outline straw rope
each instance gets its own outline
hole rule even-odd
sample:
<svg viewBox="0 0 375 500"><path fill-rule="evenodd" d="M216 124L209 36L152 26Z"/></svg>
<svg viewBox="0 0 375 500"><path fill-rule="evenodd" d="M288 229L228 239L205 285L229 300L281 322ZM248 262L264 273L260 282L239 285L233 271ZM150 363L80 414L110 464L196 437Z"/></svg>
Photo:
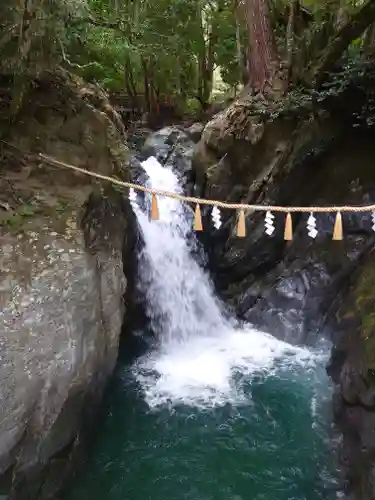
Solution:
<svg viewBox="0 0 375 500"><path fill-rule="evenodd" d="M231 203L201 198L186 196L176 193L145 187L134 183L122 181L112 177L92 172L83 168L78 167L62 162L43 154L38 154L38 158L45 162L58 167L68 169L127 188L132 188L132 189L148 193L158 196L166 197L195 204L215 206L219 208L254 211L266 211L286 213L305 212L305 213L316 212L324 213L343 212L364 212L375 211L375 204L362 206L329 206L325 207L319 206L283 206L261 205L255 205L236 203Z"/></svg>

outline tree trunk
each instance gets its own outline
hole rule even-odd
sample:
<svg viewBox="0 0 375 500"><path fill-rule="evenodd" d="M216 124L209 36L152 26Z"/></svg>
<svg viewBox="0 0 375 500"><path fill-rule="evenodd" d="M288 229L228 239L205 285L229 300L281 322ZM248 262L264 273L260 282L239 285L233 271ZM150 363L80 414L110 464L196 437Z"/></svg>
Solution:
<svg viewBox="0 0 375 500"><path fill-rule="evenodd" d="M144 90L145 100L147 109L147 113L151 111L151 101L150 90L148 72L147 62L142 58L142 62L144 77Z"/></svg>
<svg viewBox="0 0 375 500"><path fill-rule="evenodd" d="M375 54L375 22L370 26L368 28L364 36L363 43L363 47L365 54L369 57L373 57Z"/></svg>
<svg viewBox="0 0 375 500"><path fill-rule="evenodd" d="M238 70L239 80L244 86L248 84L249 74L248 75L247 65L246 48L241 42L241 25L240 21L238 17L238 8L234 8L234 13L236 25L236 46L237 52Z"/></svg>
<svg viewBox="0 0 375 500"><path fill-rule="evenodd" d="M281 80L279 70L279 63L272 33L267 0L244 0L243 7L248 33L250 58L249 62L250 80L250 85L254 91L264 93L275 92L280 93L282 90Z"/></svg>
<svg viewBox="0 0 375 500"><path fill-rule="evenodd" d="M286 40L287 68L287 79L288 85L291 81L292 75L292 71L294 59L295 42L296 30L296 24L299 7L299 0L292 0L290 4L289 10L289 14L287 27Z"/></svg>
<svg viewBox="0 0 375 500"><path fill-rule="evenodd" d="M206 45L205 70L203 76L203 100L205 104L209 103L213 87L213 78L215 59L215 47L217 43L218 36L216 23L212 25L210 34L209 39Z"/></svg>
<svg viewBox="0 0 375 500"><path fill-rule="evenodd" d="M152 78L150 82L150 83L152 99L152 108L156 115L157 116L161 115L160 114L160 91L154 84Z"/></svg>
<svg viewBox="0 0 375 500"><path fill-rule="evenodd" d="M241 78L243 67L242 49L241 44L240 28L240 24L237 18L237 16L235 16L236 24L236 44L237 58L239 73L238 73L240 78Z"/></svg>
<svg viewBox="0 0 375 500"><path fill-rule="evenodd" d="M133 74L130 61L128 57L126 57L125 62L125 83L126 89L131 101L132 109L132 115L133 117L137 114L138 110L138 101L137 90L135 86L134 81Z"/></svg>
<svg viewBox="0 0 375 500"><path fill-rule="evenodd" d="M204 80L206 72L206 55L205 53L202 49L200 55L199 53L198 74L198 99L202 106L203 108L204 102L204 91L205 93L204 84Z"/></svg>
<svg viewBox="0 0 375 500"><path fill-rule="evenodd" d="M210 41L206 41L205 36L205 28L203 12L200 5L197 14L199 19L200 25L200 48L198 58L198 93L197 98L200 103L203 110L208 106L208 101L211 92L210 89L209 81L207 81L209 69L208 66L209 63L208 58L208 53Z"/></svg>

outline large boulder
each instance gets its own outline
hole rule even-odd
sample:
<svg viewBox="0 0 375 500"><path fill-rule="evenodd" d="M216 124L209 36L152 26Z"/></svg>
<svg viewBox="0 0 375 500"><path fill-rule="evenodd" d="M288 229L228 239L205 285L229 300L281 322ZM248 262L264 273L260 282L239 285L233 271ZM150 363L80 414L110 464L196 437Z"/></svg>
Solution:
<svg viewBox="0 0 375 500"><path fill-rule="evenodd" d="M186 132L191 139L195 142L198 143L201 138L205 126L204 124L199 122L196 122L186 129Z"/></svg>
<svg viewBox="0 0 375 500"><path fill-rule="evenodd" d="M63 161L104 174L129 179L128 158L124 135L104 97L94 88L83 88L63 79L52 80L50 75L37 82L7 137L8 146L3 147L3 162L0 178L1 205L0 254L0 494L6 494L10 500L53 499L71 471L74 461L95 421L94 417L104 389L116 363L120 335L134 271L133 252L135 241L135 223L131 208L121 193L90 178L35 161L34 151L40 151Z"/></svg>
<svg viewBox="0 0 375 500"><path fill-rule="evenodd" d="M194 142L186 132L177 127L170 126L161 129L149 136L146 140L141 151L140 159L145 159L151 156L155 156L159 162L171 167L183 177L190 173L191 169L191 162L194 152Z"/></svg>

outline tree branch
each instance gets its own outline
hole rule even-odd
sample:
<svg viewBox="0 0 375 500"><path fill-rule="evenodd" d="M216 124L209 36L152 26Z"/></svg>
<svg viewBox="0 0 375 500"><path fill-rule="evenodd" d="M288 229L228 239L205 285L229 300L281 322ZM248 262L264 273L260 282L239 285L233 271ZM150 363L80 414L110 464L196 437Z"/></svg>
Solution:
<svg viewBox="0 0 375 500"><path fill-rule="evenodd" d="M318 86L322 84L327 77L327 73L331 70L335 63L354 39L358 38L375 19L375 0L369 0L333 35L327 44L327 48L319 55L317 64L314 67L312 73L313 77L312 79L314 86Z"/></svg>
<svg viewBox="0 0 375 500"><path fill-rule="evenodd" d="M61 50L63 61L71 67L73 67L79 69L84 69L93 66L97 65L97 63L95 62L90 62L84 65L79 65L81 64L71 62L66 55L66 53L62 42L60 38L58 38L58 40Z"/></svg>
<svg viewBox="0 0 375 500"><path fill-rule="evenodd" d="M131 33L126 28L127 24L125 20L119 19L115 21L106 21L102 19L98 19L91 16L88 17L69 19L65 22L71 27L87 24L97 27L111 29L115 30L124 35L131 41ZM170 35L165 35L161 33L152 33L160 38L170 39Z"/></svg>
<svg viewBox="0 0 375 500"><path fill-rule="evenodd" d="M97 19L91 16L90 16L82 18L70 19L68 23L70 26L74 26L82 24L90 24L94 26L106 28L111 29L115 29L120 31L124 31L121 25L121 21L111 22L99 19Z"/></svg>

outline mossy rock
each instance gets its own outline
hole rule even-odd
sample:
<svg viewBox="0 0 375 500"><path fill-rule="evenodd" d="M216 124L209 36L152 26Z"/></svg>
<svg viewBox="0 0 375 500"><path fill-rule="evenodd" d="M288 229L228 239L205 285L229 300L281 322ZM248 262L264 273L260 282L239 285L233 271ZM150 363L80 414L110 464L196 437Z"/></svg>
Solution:
<svg viewBox="0 0 375 500"><path fill-rule="evenodd" d="M355 312L359 319L361 327L360 332L360 337L363 341L365 362L368 369L375 370L375 258L373 255L362 267L354 288L353 293L355 304Z"/></svg>
<svg viewBox="0 0 375 500"><path fill-rule="evenodd" d="M93 85L89 86L67 74L47 74L42 75L30 86L16 117L11 122L4 112L0 116L0 126L6 135L7 144L0 144L0 152L2 159L0 170L0 228L13 232L21 231L24 223L34 216L43 215L58 219L64 211L79 210L91 192L106 186L103 181L46 163L41 163L36 154L40 152L62 162L108 176L129 180L129 155L124 130L106 96L101 90Z"/></svg>

